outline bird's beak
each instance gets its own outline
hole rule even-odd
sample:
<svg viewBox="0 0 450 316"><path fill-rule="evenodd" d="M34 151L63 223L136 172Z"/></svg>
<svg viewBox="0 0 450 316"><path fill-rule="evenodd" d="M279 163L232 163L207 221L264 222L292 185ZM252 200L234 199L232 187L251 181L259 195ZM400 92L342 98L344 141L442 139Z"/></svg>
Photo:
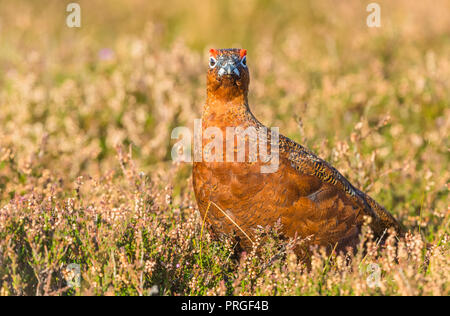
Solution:
<svg viewBox="0 0 450 316"><path fill-rule="evenodd" d="M218 72L218 74L221 78L224 75L231 75L233 74L239 77L240 75L239 68L238 70L237 66L234 61L230 60L231 61L226 61L220 68Z"/></svg>

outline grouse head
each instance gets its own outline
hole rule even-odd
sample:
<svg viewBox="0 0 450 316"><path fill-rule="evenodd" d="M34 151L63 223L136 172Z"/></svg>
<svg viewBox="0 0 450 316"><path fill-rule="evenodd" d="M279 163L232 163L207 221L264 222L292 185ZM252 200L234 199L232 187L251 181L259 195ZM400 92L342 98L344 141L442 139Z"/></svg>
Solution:
<svg viewBox="0 0 450 316"><path fill-rule="evenodd" d="M209 93L214 93L218 97L222 95L226 97L232 97L236 95L247 95L249 80L249 73L247 65L247 49L237 49L210 49L209 54L210 52L208 67L209 67L207 77L207 88Z"/></svg>

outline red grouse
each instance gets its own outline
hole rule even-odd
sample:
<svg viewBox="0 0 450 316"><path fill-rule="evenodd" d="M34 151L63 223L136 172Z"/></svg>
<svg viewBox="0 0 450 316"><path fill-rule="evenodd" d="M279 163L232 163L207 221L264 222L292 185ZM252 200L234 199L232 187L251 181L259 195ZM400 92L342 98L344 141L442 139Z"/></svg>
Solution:
<svg viewBox="0 0 450 316"><path fill-rule="evenodd" d="M308 237L311 245L323 246L340 251L356 247L365 215L372 219L370 225L376 237L381 237L390 226L401 233L401 227L387 211L369 196L356 188L341 174L327 162L319 158L306 148L286 137L279 135L278 153L279 159L277 168L272 172L262 172L262 167L267 166L267 162L250 158L250 145L245 148L245 161L228 156L227 142L223 136L223 149L221 153L216 147L210 154L220 158L212 161L207 157L208 145L212 140L202 135L203 158L193 164L193 183L196 199L202 216L208 223L215 234L233 235L238 239L241 247L246 250L251 249L256 227L272 226L280 219L282 226L282 234L286 237ZM268 130L253 116L248 103L249 73L245 49L211 49L207 77L207 97L202 116L202 132L211 127L227 135L227 128L239 127L244 130L252 128L258 132ZM248 143L254 141L271 143L272 135L269 130L264 139L238 134L236 143L233 138L231 152L238 156L243 147L238 147L239 135ZM303 249L298 249L298 253L304 255Z"/></svg>

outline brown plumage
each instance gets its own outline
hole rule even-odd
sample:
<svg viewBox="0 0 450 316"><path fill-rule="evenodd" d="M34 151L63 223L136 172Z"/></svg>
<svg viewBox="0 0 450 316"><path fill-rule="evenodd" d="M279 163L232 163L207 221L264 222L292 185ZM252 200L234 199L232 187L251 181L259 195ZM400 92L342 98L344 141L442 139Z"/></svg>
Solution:
<svg viewBox="0 0 450 316"><path fill-rule="evenodd" d="M350 182L328 163L316 156L307 149L284 136L279 135L279 167L274 173L261 173L261 165L267 165L259 160L249 163L248 148L245 153L245 162L226 162L226 144L223 138L223 162L207 161L194 162L193 171L193 182L195 194L202 217L206 219L215 234L235 235L240 241L240 246L247 251L251 246L257 226L272 226L280 219L283 235L287 237L310 237L310 244L343 250L355 247L359 241L359 235L365 216L371 217L371 227L378 238L388 229L393 226L399 233L402 229L395 219L381 206L366 194L355 188ZM217 50L212 49L207 77L207 98L202 117L202 127L204 132L208 127L218 127L225 136L227 127L254 127L258 132L265 127L251 114L248 102L249 72L246 63L246 50L235 49ZM212 141L203 135L203 150ZM237 141L234 145L234 152L238 152ZM304 255L304 251L298 248L298 253ZM270 145L270 132L266 138Z"/></svg>

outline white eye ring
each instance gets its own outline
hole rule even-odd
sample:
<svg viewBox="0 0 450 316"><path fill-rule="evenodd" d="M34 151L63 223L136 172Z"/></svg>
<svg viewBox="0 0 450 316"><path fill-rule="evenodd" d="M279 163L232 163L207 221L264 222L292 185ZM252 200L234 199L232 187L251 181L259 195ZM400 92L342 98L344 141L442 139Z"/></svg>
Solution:
<svg viewBox="0 0 450 316"><path fill-rule="evenodd" d="M217 61L214 57L210 57L209 61L209 65L211 69L215 68L215 67L217 63Z"/></svg>
<svg viewBox="0 0 450 316"><path fill-rule="evenodd" d="M241 64L245 69L247 67L246 60L246 56L244 56L241 60Z"/></svg>

